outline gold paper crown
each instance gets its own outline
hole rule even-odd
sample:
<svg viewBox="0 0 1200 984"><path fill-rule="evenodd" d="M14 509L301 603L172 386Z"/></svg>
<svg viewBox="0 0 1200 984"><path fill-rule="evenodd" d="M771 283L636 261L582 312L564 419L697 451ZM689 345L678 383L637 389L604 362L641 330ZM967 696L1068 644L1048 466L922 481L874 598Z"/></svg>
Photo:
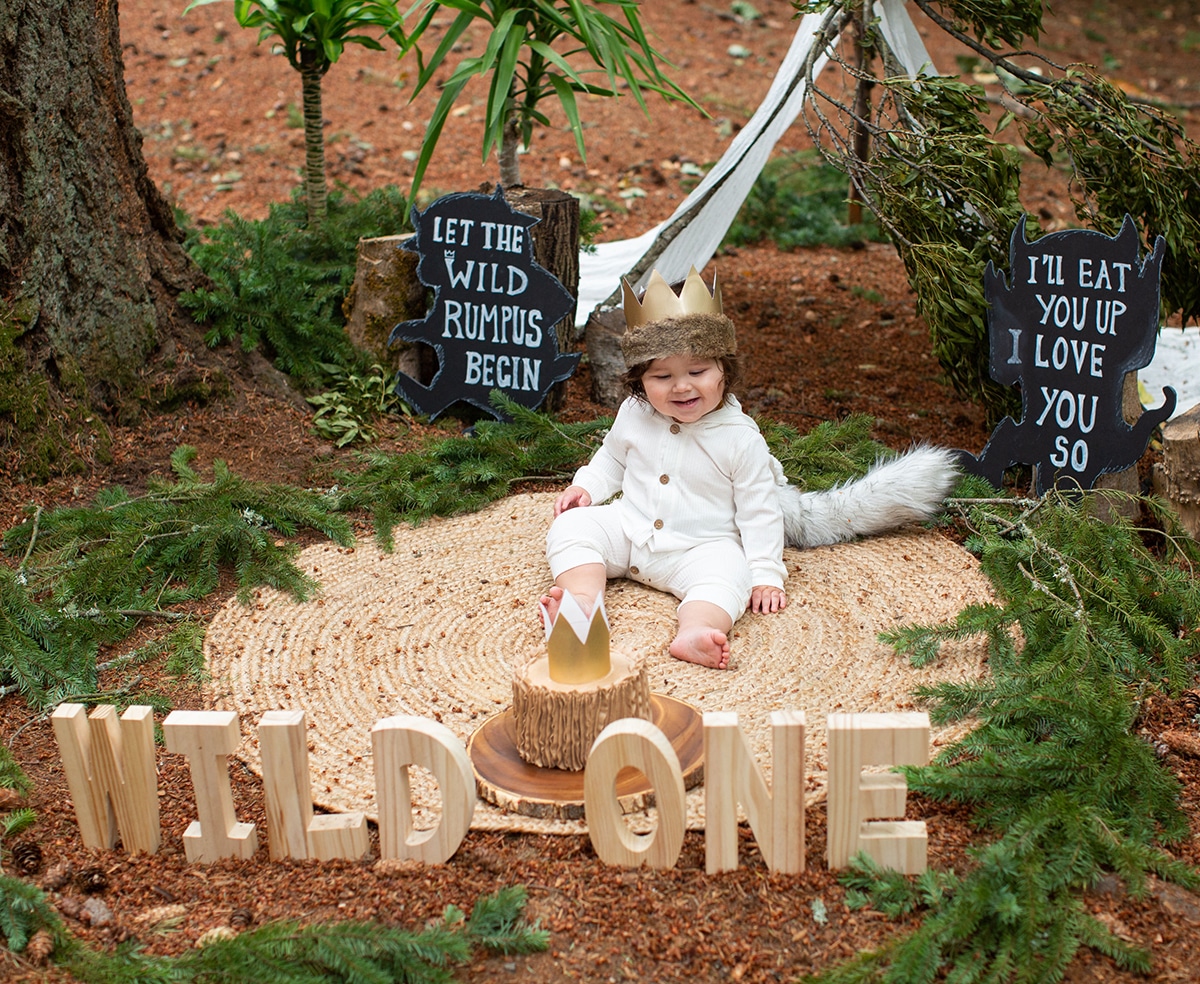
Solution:
<svg viewBox="0 0 1200 984"><path fill-rule="evenodd" d="M582 684L602 679L610 673L610 631L602 596L598 596L590 619L584 613L573 595L565 591L557 614L552 624L545 607L541 606L549 660L549 676L554 682L570 685Z"/></svg>
<svg viewBox="0 0 1200 984"><path fill-rule="evenodd" d="M623 302L627 330L645 324L690 314L706 314L721 315L723 311L720 288L715 275L711 293L693 265L678 295L657 270L653 270L640 302L635 292L626 279L622 278Z"/></svg>

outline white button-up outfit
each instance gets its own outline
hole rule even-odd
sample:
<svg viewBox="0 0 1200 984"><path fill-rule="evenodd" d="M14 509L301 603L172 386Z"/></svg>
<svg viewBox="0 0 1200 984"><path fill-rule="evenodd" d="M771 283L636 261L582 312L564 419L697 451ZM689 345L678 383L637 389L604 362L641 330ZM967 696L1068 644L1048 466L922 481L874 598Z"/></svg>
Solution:
<svg viewBox="0 0 1200 984"><path fill-rule="evenodd" d="M753 420L730 395L724 404L693 423L678 423L654 410L648 402L632 397L625 399L604 442L591 461L577 472L572 483L586 489L595 505L567 510L554 521L547 537L547 554L553 576L585 563L605 562L608 577L627 576L676 595L684 601L703 600L722 606L734 621L745 611L754 585L783 586L786 570L782 560L784 533L778 490L787 481ZM621 499L599 506L619 491Z"/></svg>

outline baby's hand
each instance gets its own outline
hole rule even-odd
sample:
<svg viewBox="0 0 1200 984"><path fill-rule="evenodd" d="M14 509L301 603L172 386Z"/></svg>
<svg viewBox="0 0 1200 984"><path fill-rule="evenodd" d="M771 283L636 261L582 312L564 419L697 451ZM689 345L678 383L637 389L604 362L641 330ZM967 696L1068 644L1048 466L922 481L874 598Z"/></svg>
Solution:
<svg viewBox="0 0 1200 984"><path fill-rule="evenodd" d="M582 487L572 485L562 492L556 500L554 507L554 517L558 516L563 512L572 508L589 506L592 500L588 492Z"/></svg>
<svg viewBox="0 0 1200 984"><path fill-rule="evenodd" d="M781 588L768 585L759 585L753 587L749 610L753 612L775 612L782 611L787 605L785 591Z"/></svg>

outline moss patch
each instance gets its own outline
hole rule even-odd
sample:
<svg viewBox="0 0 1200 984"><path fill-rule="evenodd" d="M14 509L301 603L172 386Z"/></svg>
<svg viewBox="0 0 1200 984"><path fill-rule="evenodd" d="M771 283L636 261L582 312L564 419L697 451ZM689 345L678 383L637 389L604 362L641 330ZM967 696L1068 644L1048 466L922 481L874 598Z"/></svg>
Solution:
<svg viewBox="0 0 1200 984"><path fill-rule="evenodd" d="M95 462L111 462L111 437L106 426L83 398L84 389L78 367L68 364L54 364L61 387L53 387L42 366L36 365L20 341L29 331L36 314L36 302L28 298L12 306L0 306L0 438L4 446L3 468L10 476L44 481L55 475L84 473Z"/></svg>

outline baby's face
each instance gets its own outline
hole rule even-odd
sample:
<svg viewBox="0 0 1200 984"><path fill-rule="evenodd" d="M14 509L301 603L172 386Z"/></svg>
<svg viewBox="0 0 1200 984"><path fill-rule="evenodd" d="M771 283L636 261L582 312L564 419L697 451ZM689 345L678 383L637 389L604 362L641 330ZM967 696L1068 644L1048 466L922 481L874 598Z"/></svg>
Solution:
<svg viewBox="0 0 1200 984"><path fill-rule="evenodd" d="M654 360L641 378L648 402L656 411L681 423L693 422L720 406L724 397L724 374L717 360L697 358L691 355L682 354Z"/></svg>

